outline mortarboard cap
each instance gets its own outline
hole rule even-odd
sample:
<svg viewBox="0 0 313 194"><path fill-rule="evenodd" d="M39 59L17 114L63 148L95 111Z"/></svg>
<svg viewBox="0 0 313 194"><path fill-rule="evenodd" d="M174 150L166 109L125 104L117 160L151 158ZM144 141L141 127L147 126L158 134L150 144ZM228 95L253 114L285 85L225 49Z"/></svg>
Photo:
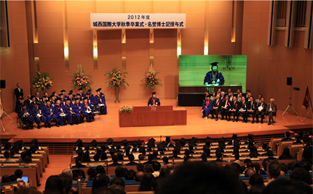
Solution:
<svg viewBox="0 0 313 194"><path fill-rule="evenodd" d="M73 94L73 90L70 90L68 94L70 95Z"/></svg>
<svg viewBox="0 0 313 194"><path fill-rule="evenodd" d="M153 142L153 144L156 140L153 138L151 138L151 140L150 138L148 142Z"/></svg>
<svg viewBox="0 0 313 194"><path fill-rule="evenodd" d="M139 139L137 142L137 145L140 146L141 145L143 141Z"/></svg>
<svg viewBox="0 0 313 194"><path fill-rule="evenodd" d="M114 142L112 138L108 138L110 139L107 139L108 144L112 144Z"/></svg>
<svg viewBox="0 0 313 194"><path fill-rule="evenodd" d="M96 91L96 92L100 92L102 88L98 88Z"/></svg>
<svg viewBox="0 0 313 194"><path fill-rule="evenodd" d="M61 92L65 92L64 88L63 90L59 91Z"/></svg>
<svg viewBox="0 0 313 194"><path fill-rule="evenodd" d="M196 144L194 141L190 141L189 143L189 147L193 147L197 145Z"/></svg>
<svg viewBox="0 0 313 194"><path fill-rule="evenodd" d="M33 144L37 145L38 143L38 139L33 139L31 142L31 144Z"/></svg>
<svg viewBox="0 0 313 194"><path fill-rule="evenodd" d="M212 63L211 64L212 68L213 66L217 66L218 62L214 62Z"/></svg>
<svg viewBox="0 0 313 194"><path fill-rule="evenodd" d="M57 92L53 91L55 92L52 92L52 96Z"/></svg>
<svg viewBox="0 0 313 194"><path fill-rule="evenodd" d="M132 145L133 147L137 147L137 141L132 141Z"/></svg>
<svg viewBox="0 0 313 194"><path fill-rule="evenodd" d="M97 141L95 139L90 143L92 147L97 147Z"/></svg>
<svg viewBox="0 0 313 194"><path fill-rule="evenodd" d="M119 150L121 149L121 147L120 143L116 143L115 146L116 149Z"/></svg>
<svg viewBox="0 0 313 194"><path fill-rule="evenodd" d="M77 89L80 91L82 91L82 88Z"/></svg>
<svg viewBox="0 0 313 194"><path fill-rule="evenodd" d="M157 146L158 150L163 150L165 146L163 142L161 144L160 142Z"/></svg>
<svg viewBox="0 0 313 194"><path fill-rule="evenodd" d="M128 142L126 139L121 141L124 146L125 146L129 143Z"/></svg>
<svg viewBox="0 0 313 194"><path fill-rule="evenodd" d="M233 139L237 139L237 134L233 134L232 137Z"/></svg>
<svg viewBox="0 0 313 194"><path fill-rule="evenodd" d="M254 138L254 135L252 134L248 134L248 138Z"/></svg>
<svg viewBox="0 0 313 194"><path fill-rule="evenodd" d="M170 143L171 138L170 140L170 138L172 137L166 137L166 140L164 140L168 143Z"/></svg>
<svg viewBox="0 0 313 194"><path fill-rule="evenodd" d="M186 142L187 141L183 138L180 139L180 143L183 147L184 146Z"/></svg>
<svg viewBox="0 0 313 194"><path fill-rule="evenodd" d="M155 95L156 93L157 92L152 92L152 95Z"/></svg>
<svg viewBox="0 0 313 194"><path fill-rule="evenodd" d="M147 143L148 147L152 148L150 147L154 147L154 142L153 141L150 141Z"/></svg>

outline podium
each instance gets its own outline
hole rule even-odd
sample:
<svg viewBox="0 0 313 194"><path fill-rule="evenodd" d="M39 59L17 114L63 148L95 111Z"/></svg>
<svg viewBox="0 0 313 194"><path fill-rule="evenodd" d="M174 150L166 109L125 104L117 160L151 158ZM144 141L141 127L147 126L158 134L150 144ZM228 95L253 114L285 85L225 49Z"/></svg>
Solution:
<svg viewBox="0 0 313 194"><path fill-rule="evenodd" d="M177 108L173 109L173 106L137 106L139 107L134 107L133 112L127 113L119 113L119 126L122 127L130 127L151 126L158 126L181 125L186 125L187 123L187 112L185 108Z"/></svg>

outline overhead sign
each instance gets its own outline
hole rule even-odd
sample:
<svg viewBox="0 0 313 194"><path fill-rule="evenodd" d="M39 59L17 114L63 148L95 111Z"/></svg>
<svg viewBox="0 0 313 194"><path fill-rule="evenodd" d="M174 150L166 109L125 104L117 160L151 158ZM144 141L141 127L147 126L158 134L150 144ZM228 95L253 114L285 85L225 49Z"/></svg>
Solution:
<svg viewBox="0 0 313 194"><path fill-rule="evenodd" d="M141 29L158 28L167 29L186 28L186 13L178 14L173 14L169 13L163 14L155 14L131 13L125 14L127 13L90 13L90 19L91 23L90 24L92 29L120 29L124 28L129 29Z"/></svg>

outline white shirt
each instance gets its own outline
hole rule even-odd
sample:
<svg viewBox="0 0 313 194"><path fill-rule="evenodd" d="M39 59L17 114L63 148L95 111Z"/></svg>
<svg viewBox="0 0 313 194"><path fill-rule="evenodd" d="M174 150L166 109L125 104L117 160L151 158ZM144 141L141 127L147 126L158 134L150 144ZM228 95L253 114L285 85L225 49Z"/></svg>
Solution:
<svg viewBox="0 0 313 194"><path fill-rule="evenodd" d="M160 174L160 172L158 171L154 171L152 174L155 178L159 176Z"/></svg>

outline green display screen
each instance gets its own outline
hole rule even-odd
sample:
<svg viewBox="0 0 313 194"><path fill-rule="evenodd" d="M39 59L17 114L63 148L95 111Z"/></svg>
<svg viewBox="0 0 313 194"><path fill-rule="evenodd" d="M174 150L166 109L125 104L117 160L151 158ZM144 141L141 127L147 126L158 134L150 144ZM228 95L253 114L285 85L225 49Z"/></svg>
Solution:
<svg viewBox="0 0 313 194"><path fill-rule="evenodd" d="M184 87L207 86L242 86L242 92L246 92L246 79L247 59L247 55L179 55L179 87ZM211 63L217 62L217 67L213 68Z"/></svg>

